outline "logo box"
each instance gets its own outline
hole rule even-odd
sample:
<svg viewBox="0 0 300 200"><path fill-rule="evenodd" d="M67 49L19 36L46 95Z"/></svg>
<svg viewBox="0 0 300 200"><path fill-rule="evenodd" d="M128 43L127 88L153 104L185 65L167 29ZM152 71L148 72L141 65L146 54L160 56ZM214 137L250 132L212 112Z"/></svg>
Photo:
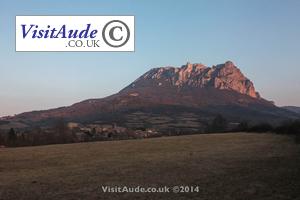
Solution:
<svg viewBox="0 0 300 200"><path fill-rule="evenodd" d="M16 16L16 51L134 51L135 43L134 16Z"/></svg>

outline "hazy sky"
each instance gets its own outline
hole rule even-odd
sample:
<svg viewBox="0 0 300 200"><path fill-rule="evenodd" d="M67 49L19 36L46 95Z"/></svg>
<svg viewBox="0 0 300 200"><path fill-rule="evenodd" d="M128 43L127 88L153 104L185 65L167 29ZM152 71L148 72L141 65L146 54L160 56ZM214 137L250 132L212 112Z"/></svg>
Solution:
<svg viewBox="0 0 300 200"><path fill-rule="evenodd" d="M62 0L56 1L10 0L0 2L0 16L1 20L0 35L0 116L14 114L26 111L37 110L69 105L85 99L105 97L118 91L151 68L168 65L179 66L188 62L200 62L209 66L231 60L238 66L246 76L254 82L256 88L264 98L275 101L277 105L300 105L300 0L277 0L215 0L175 1L153 0L149 1L135 0L118 0L72 1ZM135 15L136 26L136 47L135 52L121 52L117 53L99 52L15 52L15 15Z"/></svg>

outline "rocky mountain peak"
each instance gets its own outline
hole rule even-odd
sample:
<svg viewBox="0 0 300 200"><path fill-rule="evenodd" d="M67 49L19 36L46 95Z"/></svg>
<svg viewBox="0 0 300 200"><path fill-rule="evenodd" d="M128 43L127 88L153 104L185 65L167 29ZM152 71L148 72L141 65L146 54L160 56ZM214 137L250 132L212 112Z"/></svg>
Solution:
<svg viewBox="0 0 300 200"><path fill-rule="evenodd" d="M224 63L224 67L227 68L231 68L236 67L232 61L227 61Z"/></svg>
<svg viewBox="0 0 300 200"><path fill-rule="evenodd" d="M200 88L213 87L217 89L224 90L230 90L256 98L260 98L259 94L255 90L253 83L247 78L243 74L237 66L231 61L228 61L223 64L221 64L211 67L207 67L200 63L188 63L179 67L166 67L154 68L147 72L133 83L134 86L137 87L141 85L145 86L145 80L148 86L152 84L154 86L170 85L178 88L185 87L196 87Z"/></svg>
<svg viewBox="0 0 300 200"><path fill-rule="evenodd" d="M207 68L206 66L200 63L194 63L194 64L187 62L187 64L185 65L181 65L183 66L179 69L181 70L190 72L195 71L201 70L202 69Z"/></svg>

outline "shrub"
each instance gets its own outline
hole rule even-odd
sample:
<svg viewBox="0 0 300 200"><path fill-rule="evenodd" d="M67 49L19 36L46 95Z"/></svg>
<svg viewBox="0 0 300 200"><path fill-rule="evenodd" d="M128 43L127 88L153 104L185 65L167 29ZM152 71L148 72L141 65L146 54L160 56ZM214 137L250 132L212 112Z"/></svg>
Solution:
<svg viewBox="0 0 300 200"><path fill-rule="evenodd" d="M273 131L273 127L268 123L262 123L255 125L249 128L248 131L251 132L260 132L258 133L267 132L271 132Z"/></svg>

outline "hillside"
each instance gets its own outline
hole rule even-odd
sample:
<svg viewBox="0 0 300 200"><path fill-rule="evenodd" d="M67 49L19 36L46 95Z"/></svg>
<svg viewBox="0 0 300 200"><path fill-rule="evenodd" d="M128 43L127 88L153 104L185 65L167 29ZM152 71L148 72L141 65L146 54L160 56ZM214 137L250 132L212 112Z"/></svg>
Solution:
<svg viewBox="0 0 300 200"><path fill-rule="evenodd" d="M231 200L244 199L267 200L291 200L300 198L300 159L299 155L300 149L299 145L294 144L291 138L282 135L264 134L230 133L226 134L209 134L158 138L152 139L86 143L19 148L0 149L0 200L21 199L25 200L40 199L48 200L57 199L67 200L84 199L103 199L107 200L114 199L184 199ZM103 193L101 186L128 186L157 187L181 185L188 186L199 186L199 192L191 193Z"/></svg>
<svg viewBox="0 0 300 200"><path fill-rule="evenodd" d="M294 112L298 114L300 114L300 107L294 106L283 106L282 108L292 112Z"/></svg>
<svg viewBox="0 0 300 200"><path fill-rule="evenodd" d="M54 121L60 118L70 121L82 123L111 124L115 123L121 126L129 128L137 128L141 127L152 128L162 131L184 130L188 132L203 131L216 115L220 114L233 123L237 123L243 121L248 121L252 123L266 122L275 123L291 118L296 118L300 116L299 114L277 107L270 101L264 99L255 89L253 82L248 79L233 62L228 61L223 64L207 67L202 64L192 64L188 63L179 67L167 67L153 68L116 94L104 98L87 100L65 107L47 110L23 113L11 118L10 121L16 123L22 123L28 126L42 125L43 126L51 125Z"/></svg>

